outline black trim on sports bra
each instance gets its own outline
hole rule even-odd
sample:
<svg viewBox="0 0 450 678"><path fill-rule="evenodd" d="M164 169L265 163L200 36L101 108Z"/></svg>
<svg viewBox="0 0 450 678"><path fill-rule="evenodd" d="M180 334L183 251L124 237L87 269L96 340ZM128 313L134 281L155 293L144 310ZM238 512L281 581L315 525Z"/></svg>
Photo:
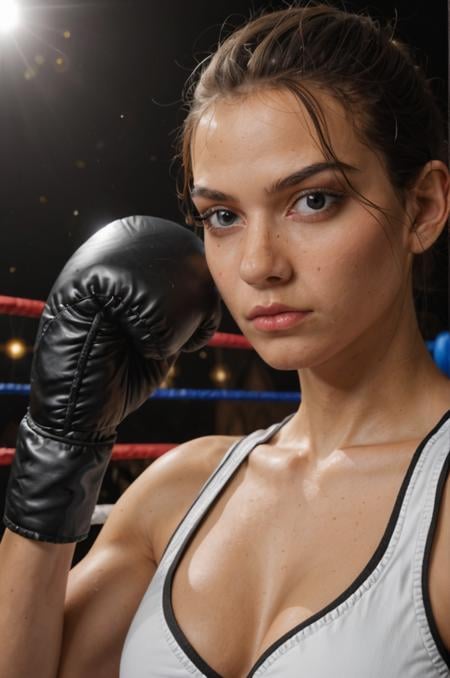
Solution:
<svg viewBox="0 0 450 678"><path fill-rule="evenodd" d="M431 602L429 592L429 570L431 555L431 550L437 524L439 509L441 502L444 488L450 469L450 440L449 443L449 452L441 472L438 482L432 518L427 538L422 569L422 589L424 605L427 618L431 633L441 656L446 665L450 670L450 651L446 648L438 630L432 611Z"/></svg>
<svg viewBox="0 0 450 678"><path fill-rule="evenodd" d="M259 667L283 644L290 638L337 607L347 599L357 590L376 568L386 551L395 528L410 480L422 451L429 440L440 428L450 416L449 409L418 446L411 460L397 496L393 509L383 536L375 552L363 570L346 590L325 607L287 632L268 647L255 663L246 678L252 678ZM256 445L262 443L258 440L241 462L225 481L224 485L202 515L199 521L190 532L180 548L166 575L163 588L163 610L166 621L177 643L192 662L207 678L223 678L198 654L185 635L177 622L172 604L172 588L174 575L178 564L197 531L206 518L214 504L220 497L230 481Z"/></svg>

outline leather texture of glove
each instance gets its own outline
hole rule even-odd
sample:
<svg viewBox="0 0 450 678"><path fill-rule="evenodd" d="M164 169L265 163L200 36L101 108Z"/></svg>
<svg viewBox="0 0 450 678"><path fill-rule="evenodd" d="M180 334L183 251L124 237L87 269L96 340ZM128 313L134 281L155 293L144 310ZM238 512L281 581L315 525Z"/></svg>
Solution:
<svg viewBox="0 0 450 678"><path fill-rule="evenodd" d="M128 414L137 409L160 384L181 351L194 351L206 345L220 323L220 300L206 264L202 241L184 226L153 217L134 216L115 221L97 232L79 248L66 264L52 288L39 324L32 367L30 406L20 426L6 497L4 523L10 529L28 538L58 543L80 541L88 535L91 518L115 440L117 426Z"/></svg>

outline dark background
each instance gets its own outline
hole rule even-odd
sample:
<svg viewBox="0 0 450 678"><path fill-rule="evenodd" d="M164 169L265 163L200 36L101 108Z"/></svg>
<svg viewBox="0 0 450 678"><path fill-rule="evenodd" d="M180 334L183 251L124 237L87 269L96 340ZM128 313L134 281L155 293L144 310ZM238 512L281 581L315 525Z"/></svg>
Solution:
<svg viewBox="0 0 450 678"><path fill-rule="evenodd" d="M175 192L177 165L173 163L176 132L184 116L181 97L184 82L196 64L213 49L220 35L243 22L255 10L283 7L286 3L243 0L102 0L60 1L56 2L22 2L22 25L10 35L0 35L0 225L0 294L45 299L57 274L71 253L93 232L110 221L133 213L154 215L182 221ZM245 433L278 420L294 409L295 405L271 404L149 401L120 427L120 440L140 442L159 441L180 442L196 436L214 433ZM397 20L397 35L414 46L429 77L433 77L436 94L445 113L447 97L447 8L445 0L378 2L348 2L339 4L353 10L368 10L375 18ZM216 387L209 374L216 364L226 364L230 372L228 388L297 390L297 374L273 371L251 352L210 349L180 359L172 384L176 387ZM429 339L448 327L447 249L441 258L428 303L428 320L423 334ZM17 425L27 406L26 397L4 395L0 402L0 446L14 447ZM101 501L113 501L146 463L116 463L107 475ZM0 316L0 346L13 337L22 337L31 348L37 325L36 320ZM0 350L0 382L28 382L32 350L22 361L12 361ZM221 330L238 331L225 311ZM4 485L8 471L0 469L0 481Z"/></svg>

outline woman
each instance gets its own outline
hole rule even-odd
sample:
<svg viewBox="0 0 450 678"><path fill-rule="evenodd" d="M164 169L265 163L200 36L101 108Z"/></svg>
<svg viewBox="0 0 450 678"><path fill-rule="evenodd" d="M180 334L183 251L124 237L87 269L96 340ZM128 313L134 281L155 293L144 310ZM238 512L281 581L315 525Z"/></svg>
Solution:
<svg viewBox="0 0 450 678"><path fill-rule="evenodd" d="M446 479L450 441L450 382L433 364L418 328L412 293L412 262L431 249L446 226L449 208L449 174L442 155L442 123L425 81L404 48L369 19L321 5L266 14L231 35L202 70L183 131L184 193L189 219L203 226L207 264L222 298L259 355L274 368L298 371L303 402L293 416L240 440L217 436L191 441L157 461L124 493L87 557L68 574L73 544L47 544L41 533L30 534L14 482L2 552L4 626L15 639L0 661L4 675L72 678L82 676L135 678L146 676L347 676L444 676L449 675L450 619L448 560L450 525L450 487ZM40 591L27 587L37 576L43 585Z"/></svg>

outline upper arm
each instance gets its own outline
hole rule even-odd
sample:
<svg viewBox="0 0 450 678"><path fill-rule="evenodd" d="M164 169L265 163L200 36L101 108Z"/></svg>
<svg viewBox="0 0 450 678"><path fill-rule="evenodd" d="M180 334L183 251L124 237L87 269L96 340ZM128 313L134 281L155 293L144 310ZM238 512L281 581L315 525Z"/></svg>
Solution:
<svg viewBox="0 0 450 678"><path fill-rule="evenodd" d="M210 436L188 442L176 448L154 462L137 478L117 502L90 551L70 572L66 596L62 652L58 678L117 678L121 654L126 635L138 606L156 570L157 562L155 555L154 542L163 531L160 526L172 526L190 505L210 473L224 448L223 437Z"/></svg>
<svg viewBox="0 0 450 678"><path fill-rule="evenodd" d="M82 675L86 678L113 678L117 675L122 645L136 609L156 569L148 542L140 532L140 518L139 502L146 484L137 482L132 484L116 504L88 554L70 571L67 588L64 617L62 653L58 678L78 678Z"/></svg>

